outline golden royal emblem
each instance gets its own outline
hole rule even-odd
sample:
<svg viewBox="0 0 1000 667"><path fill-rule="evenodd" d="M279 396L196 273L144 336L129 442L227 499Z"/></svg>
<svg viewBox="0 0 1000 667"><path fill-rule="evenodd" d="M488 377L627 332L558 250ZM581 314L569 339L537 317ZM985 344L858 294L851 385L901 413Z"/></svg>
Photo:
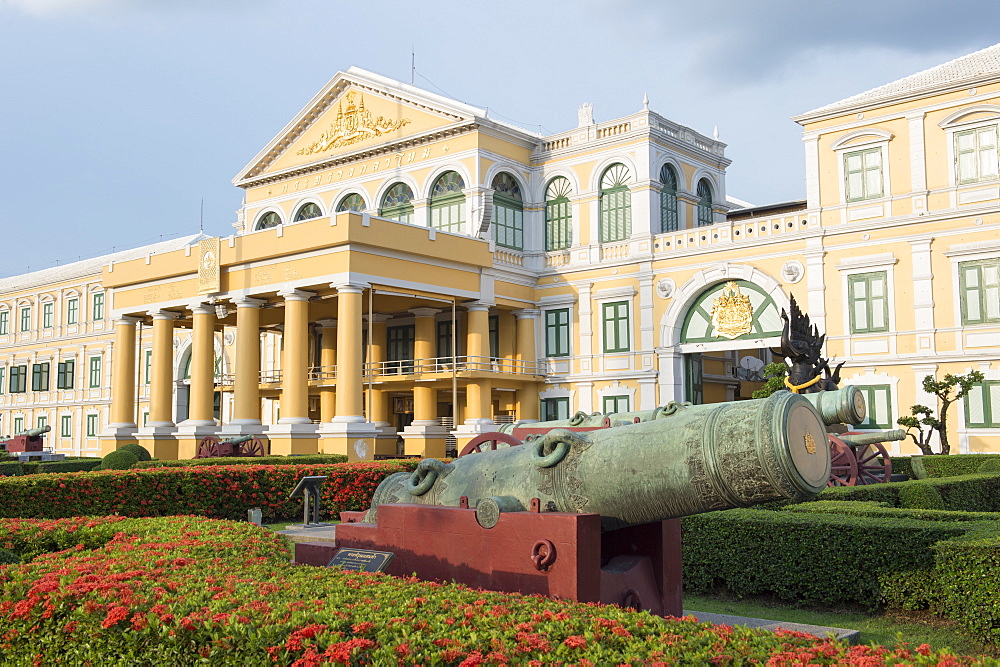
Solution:
<svg viewBox="0 0 1000 667"><path fill-rule="evenodd" d="M728 281L721 291L720 295L713 303L711 314L711 322L715 329L715 335L733 339L752 331L753 309L749 297L741 293L740 289L735 281Z"/></svg>
<svg viewBox="0 0 1000 667"><path fill-rule="evenodd" d="M816 443L811 433L806 432L804 438L804 445L807 453L811 454L815 454L817 450Z"/></svg>
<svg viewBox="0 0 1000 667"><path fill-rule="evenodd" d="M345 112L343 102L339 103L337 117L327 130L321 134L319 138L308 146L299 150L296 154L305 155L322 152L334 148L347 146L397 130L412 121L406 118L395 121L381 116L373 117L371 112L365 108L363 95L360 96L360 101L356 106L354 91L346 94L347 107Z"/></svg>

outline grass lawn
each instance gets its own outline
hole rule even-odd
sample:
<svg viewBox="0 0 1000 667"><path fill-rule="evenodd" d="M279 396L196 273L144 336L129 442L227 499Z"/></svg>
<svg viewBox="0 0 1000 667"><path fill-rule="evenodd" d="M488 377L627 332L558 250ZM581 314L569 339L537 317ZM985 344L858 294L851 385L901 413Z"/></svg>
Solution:
<svg viewBox="0 0 1000 667"><path fill-rule="evenodd" d="M936 649L948 648L960 654L971 655L983 654L1000 658L1000 647L986 647L972 639L956 624L924 611L892 611L873 616L854 609L820 609L809 607L798 607L791 604L766 598L750 598L714 597L684 594L684 609L798 623L854 629L861 633L861 644L894 645L897 640L916 645L926 643Z"/></svg>

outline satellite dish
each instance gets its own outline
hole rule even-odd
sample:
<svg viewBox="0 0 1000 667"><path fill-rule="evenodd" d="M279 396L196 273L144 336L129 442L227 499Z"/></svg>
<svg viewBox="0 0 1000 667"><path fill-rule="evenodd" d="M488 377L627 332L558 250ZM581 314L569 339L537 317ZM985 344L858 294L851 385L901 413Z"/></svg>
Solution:
<svg viewBox="0 0 1000 667"><path fill-rule="evenodd" d="M759 371L765 366L764 362L756 356L745 356L740 359L739 366L750 371Z"/></svg>

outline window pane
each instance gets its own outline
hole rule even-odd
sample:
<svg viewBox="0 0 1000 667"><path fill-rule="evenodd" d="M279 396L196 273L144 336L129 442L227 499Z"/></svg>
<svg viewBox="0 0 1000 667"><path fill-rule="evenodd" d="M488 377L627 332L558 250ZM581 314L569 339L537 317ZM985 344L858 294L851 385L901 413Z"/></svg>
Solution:
<svg viewBox="0 0 1000 667"><path fill-rule="evenodd" d="M889 389L884 388L875 388L874 391L876 424L882 426L887 426L890 421Z"/></svg>
<svg viewBox="0 0 1000 667"><path fill-rule="evenodd" d="M958 161L959 173L959 180L963 182L972 181L977 179L976 167L977 165L975 153L970 152L959 155Z"/></svg>
<svg viewBox="0 0 1000 667"><path fill-rule="evenodd" d="M956 144L958 152L965 152L975 150L975 138L973 130L962 132L956 133Z"/></svg>
<svg viewBox="0 0 1000 667"><path fill-rule="evenodd" d="M864 330L868 329L867 309L867 305L865 301L854 301L854 324L856 330Z"/></svg>
<svg viewBox="0 0 1000 667"><path fill-rule="evenodd" d="M985 420L984 409L984 398L985 388L981 385L977 385L972 388L965 398L966 406L967 423L970 425L983 425Z"/></svg>
<svg viewBox="0 0 1000 667"><path fill-rule="evenodd" d="M872 299L871 304L871 328L874 330L880 330L885 329L886 325L884 320L885 308L885 303L884 299Z"/></svg>
<svg viewBox="0 0 1000 667"><path fill-rule="evenodd" d="M851 153L846 156L846 169L850 172L859 172L862 168L862 158L860 153Z"/></svg>
<svg viewBox="0 0 1000 667"><path fill-rule="evenodd" d="M882 192L881 171L877 169L866 170L866 197L870 198L874 197L881 196Z"/></svg>
<svg viewBox="0 0 1000 667"><path fill-rule="evenodd" d="M988 404L989 406L989 417L988 424L992 427L1000 427L1000 398L1000 383L992 382L986 384L985 391L988 392L989 398Z"/></svg>
<svg viewBox="0 0 1000 667"><path fill-rule="evenodd" d="M848 179L848 194L847 192L848 199L859 199L863 198L862 174L859 172L849 174Z"/></svg>

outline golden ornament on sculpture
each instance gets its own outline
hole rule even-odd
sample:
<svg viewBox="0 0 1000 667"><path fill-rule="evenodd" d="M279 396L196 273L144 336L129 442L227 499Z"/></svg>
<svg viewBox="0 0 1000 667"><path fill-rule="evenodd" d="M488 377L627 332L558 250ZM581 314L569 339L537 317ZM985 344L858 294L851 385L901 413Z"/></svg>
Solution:
<svg viewBox="0 0 1000 667"><path fill-rule="evenodd" d="M811 433L806 432L804 438L804 444L806 451L810 454L815 454L817 450L816 443Z"/></svg>
<svg viewBox="0 0 1000 667"><path fill-rule="evenodd" d="M728 281L721 291L720 295L713 303L711 314L711 321L715 329L715 336L733 339L752 331L753 309L749 297L743 294L735 281Z"/></svg>

